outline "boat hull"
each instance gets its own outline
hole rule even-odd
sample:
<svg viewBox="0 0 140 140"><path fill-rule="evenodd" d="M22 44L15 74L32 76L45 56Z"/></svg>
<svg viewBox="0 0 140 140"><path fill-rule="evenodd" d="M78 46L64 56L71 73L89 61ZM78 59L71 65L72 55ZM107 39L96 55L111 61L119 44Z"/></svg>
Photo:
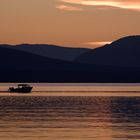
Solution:
<svg viewBox="0 0 140 140"><path fill-rule="evenodd" d="M10 89L9 87L9 92L16 93L30 93L32 91L32 87L20 88L15 88L11 87Z"/></svg>

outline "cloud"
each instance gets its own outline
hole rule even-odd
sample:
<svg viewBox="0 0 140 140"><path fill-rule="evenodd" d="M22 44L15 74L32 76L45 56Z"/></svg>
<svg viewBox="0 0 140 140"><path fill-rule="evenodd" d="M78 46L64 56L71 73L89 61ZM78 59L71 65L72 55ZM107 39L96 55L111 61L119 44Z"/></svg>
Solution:
<svg viewBox="0 0 140 140"><path fill-rule="evenodd" d="M108 6L124 9L135 10L140 11L140 0L61 0L59 1L71 4L76 4L88 6Z"/></svg>
<svg viewBox="0 0 140 140"><path fill-rule="evenodd" d="M62 5L60 5L56 7L58 9L68 11L82 11L83 9L78 7L72 6Z"/></svg>

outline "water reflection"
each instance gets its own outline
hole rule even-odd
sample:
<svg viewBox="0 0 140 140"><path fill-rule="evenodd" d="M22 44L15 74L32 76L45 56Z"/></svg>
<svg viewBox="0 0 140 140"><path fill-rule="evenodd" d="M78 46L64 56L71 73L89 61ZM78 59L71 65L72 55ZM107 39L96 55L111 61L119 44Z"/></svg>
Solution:
<svg viewBox="0 0 140 140"><path fill-rule="evenodd" d="M118 140L127 139L125 140L134 139L140 139L140 97L81 97L63 97L33 96L17 96L0 96L0 139L11 140L16 139L14 138L25 140L29 139L54 140L96 140L98 139L103 140Z"/></svg>
<svg viewBox="0 0 140 140"><path fill-rule="evenodd" d="M138 132L140 131L140 98L138 97L120 97L118 98L112 98L111 102L112 102L111 106L112 118L112 122L113 126L112 128L114 133L114 137L116 138L129 139L140 139L140 136Z"/></svg>

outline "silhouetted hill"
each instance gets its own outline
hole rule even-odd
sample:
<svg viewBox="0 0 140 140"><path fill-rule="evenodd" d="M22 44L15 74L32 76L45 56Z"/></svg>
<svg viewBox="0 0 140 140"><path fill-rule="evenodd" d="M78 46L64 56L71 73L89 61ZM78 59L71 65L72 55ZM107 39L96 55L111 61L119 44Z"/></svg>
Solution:
<svg viewBox="0 0 140 140"><path fill-rule="evenodd" d="M22 44L20 45L0 45L0 47L5 47L14 49L24 51L35 54L46 57L56 59L68 61L72 61L82 54L87 52L91 49L81 48L72 48L57 46L53 45L41 44Z"/></svg>
<svg viewBox="0 0 140 140"><path fill-rule="evenodd" d="M79 64L74 62L70 62L53 59L48 58L37 55L30 53L9 48L5 47L0 47L0 82L81 82L88 81L88 79L87 75L90 71L92 73L101 71L103 68L102 66L96 66L84 64ZM104 68L105 69L109 70L107 69L109 68ZM89 77L91 76L90 74Z"/></svg>
<svg viewBox="0 0 140 140"><path fill-rule="evenodd" d="M18 70L30 70L34 71L43 70L43 71L48 70L83 70L90 69L91 67L91 65L79 64L75 62L64 61L55 59L51 59L51 58L44 57L34 54L23 51L21 51L5 47L0 47L0 71L8 71L13 70L11 71ZM84 67L85 66L87 67Z"/></svg>
<svg viewBox="0 0 140 140"><path fill-rule="evenodd" d="M76 60L76 62L86 63L90 64L94 64L115 66L128 67L140 67L140 36L128 36L130 37L125 37L113 42L114 43L109 44L99 48L95 49L94 49L79 56Z"/></svg>
<svg viewBox="0 0 140 140"><path fill-rule="evenodd" d="M17 46L18 49L9 45L1 45L0 50L0 82L76 82L74 83L81 82L101 82L99 83L107 82L111 83L112 82L118 83L125 82L140 82L140 61L139 63L140 58L139 54L140 50L140 36L131 36L133 37L128 37L120 39L116 41L109 45L106 45L100 48L92 50L87 50L90 51L83 54L75 61L67 61L49 58L45 56L35 53L27 51L23 49L19 49L20 47L26 48L28 45L21 45Z"/></svg>

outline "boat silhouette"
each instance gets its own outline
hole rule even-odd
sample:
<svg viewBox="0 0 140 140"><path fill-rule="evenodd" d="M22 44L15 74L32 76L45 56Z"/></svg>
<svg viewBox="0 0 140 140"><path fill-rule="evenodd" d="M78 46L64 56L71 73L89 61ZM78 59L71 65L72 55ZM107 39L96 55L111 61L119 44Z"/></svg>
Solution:
<svg viewBox="0 0 140 140"><path fill-rule="evenodd" d="M29 86L31 85L25 84L19 84L18 87L11 87L7 90L10 92L21 93L30 93L31 92L33 87Z"/></svg>

